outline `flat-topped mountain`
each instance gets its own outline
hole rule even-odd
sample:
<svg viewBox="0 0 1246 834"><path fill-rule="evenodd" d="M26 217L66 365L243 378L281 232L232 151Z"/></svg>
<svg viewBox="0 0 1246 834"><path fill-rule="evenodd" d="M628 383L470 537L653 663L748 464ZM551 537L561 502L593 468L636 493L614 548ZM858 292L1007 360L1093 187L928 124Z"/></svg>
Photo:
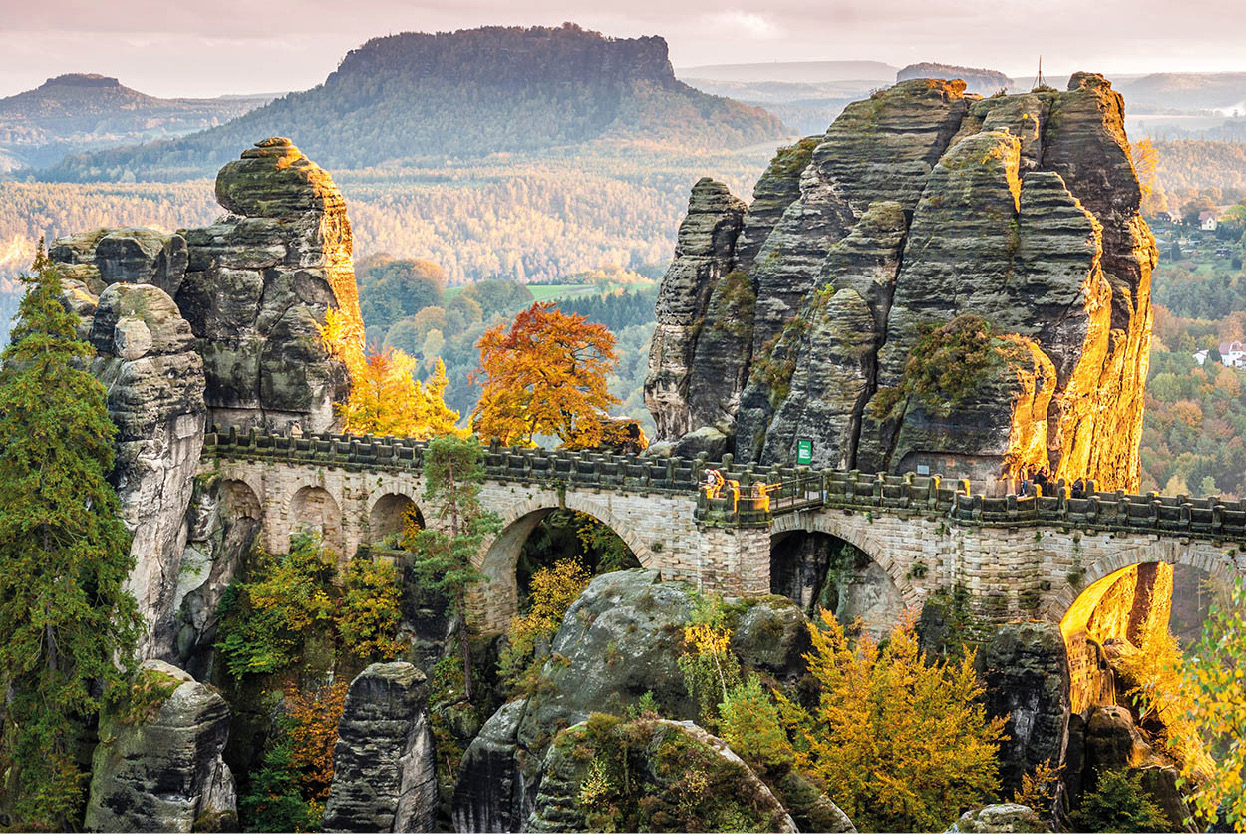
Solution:
<svg viewBox="0 0 1246 834"><path fill-rule="evenodd" d="M593 142L636 142L684 148L728 149L776 139L785 133L779 120L762 110L698 91L675 79L663 38L615 39L567 24L558 28L491 27L438 34L408 33L374 39L348 54L324 83L308 91L290 94L221 127L174 141L69 160L49 174L52 179L106 179L119 168L132 171L141 179L204 175L226 161L226 151L257 135L285 135L334 168L359 168L389 164L442 163L448 158L484 157L496 153L529 153Z"/></svg>
<svg viewBox="0 0 1246 834"><path fill-rule="evenodd" d="M223 123L269 100L267 96L246 96L211 99L165 99L154 97L125 86L117 78L94 74L66 74L48 80L38 87L0 100L0 171L26 167L42 167L56 163L67 154L181 135Z"/></svg>
<svg viewBox="0 0 1246 834"><path fill-rule="evenodd" d="M924 62L909 65L896 72L896 82L920 78L940 78L965 80L968 93L990 95L1003 90L1007 91L1014 88L1013 80L1004 73L994 70L931 62Z"/></svg>

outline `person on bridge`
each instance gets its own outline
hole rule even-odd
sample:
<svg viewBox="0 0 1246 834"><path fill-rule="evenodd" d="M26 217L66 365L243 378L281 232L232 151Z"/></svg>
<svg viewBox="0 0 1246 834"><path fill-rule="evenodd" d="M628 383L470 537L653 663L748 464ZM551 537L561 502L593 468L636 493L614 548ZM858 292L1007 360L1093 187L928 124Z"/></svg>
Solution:
<svg viewBox="0 0 1246 834"><path fill-rule="evenodd" d="M716 469L706 469L706 480L703 486L703 490L707 498L712 499L719 498L722 490L726 482L724 477L720 471Z"/></svg>

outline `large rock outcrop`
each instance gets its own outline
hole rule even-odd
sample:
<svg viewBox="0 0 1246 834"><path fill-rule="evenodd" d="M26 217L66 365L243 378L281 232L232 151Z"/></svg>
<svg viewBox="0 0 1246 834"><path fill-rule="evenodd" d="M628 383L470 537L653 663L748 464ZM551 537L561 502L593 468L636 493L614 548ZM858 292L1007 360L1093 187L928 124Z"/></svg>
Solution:
<svg viewBox="0 0 1246 834"><path fill-rule="evenodd" d="M297 422L304 431L321 432L336 426L333 402L345 402L349 381L344 362L331 354L320 336L330 308L340 312L347 350L361 350L362 326L351 258L352 236L344 200L329 176L283 137L261 141L218 172L215 197L229 213L210 227L179 231L188 243L187 272L174 298L193 330L207 377L207 402L214 422L222 426L288 428Z"/></svg>
<svg viewBox="0 0 1246 834"><path fill-rule="evenodd" d="M229 731L229 708L220 694L161 661L148 661L142 673L145 684L158 700L144 713L121 715L106 712L101 721L100 742L95 750L85 823L87 830L188 832L194 830L234 830L237 822L234 780L221 756Z"/></svg>
<svg viewBox="0 0 1246 834"><path fill-rule="evenodd" d="M127 585L148 625L141 648L144 656L165 656L172 639L172 611L186 540L185 512L191 496L203 440L205 416L203 362L193 349L190 328L167 293L154 284L114 283L103 289L90 320L90 340L97 353L90 368L106 387L108 413L118 428L116 461L111 479L121 501L125 522L133 535L132 550L136 563ZM80 286L69 293L87 297Z"/></svg>
<svg viewBox="0 0 1246 834"><path fill-rule="evenodd" d="M595 713L624 714L650 692L664 716L687 721L696 720L700 707L688 694L677 660L682 651L683 629L696 606L697 595L688 585L661 581L658 571L637 569L597 576L568 610L551 646L551 659L544 666L540 682L529 697L506 704L489 719L467 749L461 763L453 799L452 813L456 831L517 831L528 825L534 830L557 828L568 785L544 784L546 764L551 742L561 730L589 719ZM808 648L807 622L794 604L782 597L749 600L735 621L732 648L749 666L793 682L803 673L801 654ZM837 825L843 814L815 790L802 801L802 813L819 826ZM543 790L547 807L535 815ZM808 795L811 789L806 785L791 791Z"/></svg>
<svg viewBox="0 0 1246 834"><path fill-rule="evenodd" d="M174 660L207 675L219 597L254 539L262 513L251 490L207 477L195 483L205 424L285 430L298 423L308 433L337 429L334 404L348 398L347 358L362 349L362 327L351 258L351 231L342 196L328 175L286 139L264 140L222 169L216 183L217 200L229 212L212 226L170 234L144 229L99 229L58 239L48 249L64 280L63 304L81 317L79 331L97 350L90 368L107 386L109 414L119 428L117 462L113 476L134 541L135 570L129 583L149 627L141 648L144 656ZM338 340L332 351L321 334L333 309Z"/></svg>
<svg viewBox="0 0 1246 834"><path fill-rule="evenodd" d="M432 739L427 720L425 676L409 662L373 663L352 682L340 722L334 758L334 774L324 817L324 831L410 832L432 831L438 802Z"/></svg>
<svg viewBox="0 0 1246 834"><path fill-rule="evenodd" d="M1076 73L1063 93L1049 89L985 99L965 93L964 81L911 79L849 106L823 136L780 151L755 188L753 203L738 223L736 205L722 184L697 183L674 262L659 294L658 311L680 306L678 361L671 361L673 338L658 325L645 392L660 442L679 448L681 438L712 428L738 461L794 462L798 439L813 440L814 465L900 473L921 468L990 483L1043 469L1059 479L1091 478L1107 489L1137 487L1142 402L1151 327L1149 283L1156 256L1154 240L1139 214L1140 191L1124 131L1122 99L1100 75ZM928 333L953 320L984 326L991 337L986 360L953 391L915 384L910 358L943 345ZM704 230L709 216L725 219L711 248ZM703 244L694 250L683 244L683 235L696 233ZM945 336L953 348L965 326Z"/></svg>

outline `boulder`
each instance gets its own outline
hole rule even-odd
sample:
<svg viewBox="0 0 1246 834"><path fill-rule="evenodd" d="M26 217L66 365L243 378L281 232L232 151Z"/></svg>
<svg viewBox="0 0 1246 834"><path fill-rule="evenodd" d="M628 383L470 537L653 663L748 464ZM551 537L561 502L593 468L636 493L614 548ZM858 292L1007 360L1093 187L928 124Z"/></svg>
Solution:
<svg viewBox="0 0 1246 834"><path fill-rule="evenodd" d="M803 656L812 650L812 641L808 630L809 620L795 603L786 597L773 595L745 601L748 608L739 616L733 631L731 647L742 662L784 681L792 682L803 676L808 668Z"/></svg>
<svg viewBox="0 0 1246 834"><path fill-rule="evenodd" d="M106 386L109 415L118 428L116 461L110 479L121 501L124 520L134 536L131 549L137 563L127 583L148 626L140 647L143 656L168 658L172 655L174 626L172 616L187 532L185 520L203 440L205 418L203 362L193 349L190 328L167 293L153 284L118 283L109 285L100 296L91 324L90 340L96 351L90 370Z"/></svg>
<svg viewBox="0 0 1246 834"><path fill-rule="evenodd" d="M438 802L432 738L427 721L425 676L411 664L404 662L370 664L351 684L340 723L334 758L334 775L324 815L324 831L432 831Z"/></svg>
<svg viewBox="0 0 1246 834"><path fill-rule="evenodd" d="M998 832L1044 832L1051 830L1038 812L1028 806L1012 803L987 806L966 812L947 831L952 832L972 832L976 834L994 834Z"/></svg>
<svg viewBox="0 0 1246 834"><path fill-rule="evenodd" d="M186 832L194 830L233 830L237 822L233 776L220 757L228 736L230 714L226 702L215 690L193 680L188 674L159 661L147 661L141 675L156 700L135 716L106 711L101 718L100 742L94 753L85 825L88 830Z"/></svg>
<svg viewBox="0 0 1246 834"><path fill-rule="evenodd" d="M741 830L730 826L744 826L744 830L797 832L795 824L770 790L724 742L691 722L644 719L621 725L606 715L578 724L559 733L550 746L542 767L544 776L531 813L522 830L540 832L570 832L600 830L684 831L702 827L706 830ZM629 741L620 767L631 777L626 787L601 766L619 755L617 734L625 734ZM643 823L644 828L629 826L628 822ZM852 830L850 825L837 830Z"/></svg>

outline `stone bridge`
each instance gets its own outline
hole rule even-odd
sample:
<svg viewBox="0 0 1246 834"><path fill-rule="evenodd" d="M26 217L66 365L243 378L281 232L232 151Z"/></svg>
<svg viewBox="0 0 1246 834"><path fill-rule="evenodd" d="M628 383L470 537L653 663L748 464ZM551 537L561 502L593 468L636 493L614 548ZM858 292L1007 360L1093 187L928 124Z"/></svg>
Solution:
<svg viewBox="0 0 1246 834"><path fill-rule="evenodd" d="M488 580L478 597L475 621L487 631L504 629L517 611L516 561L527 537L551 511L562 508L589 514L620 535L644 567L660 569L663 576L729 595L772 592L772 572L786 539L819 534L853 545L889 578L898 601L916 607L939 589L965 588L977 614L991 618L1038 617L1059 621L1085 587L1125 566L1155 561L1189 565L1208 572L1246 571L1246 502L1094 492L1083 498L972 495L964 482L950 484L937 476L883 475L777 467L735 467L729 457L725 462L493 447L487 450L481 502L503 519L500 533L482 547L477 563ZM427 524L437 526L434 508L423 506L423 443L404 439L323 435L296 437L230 430L206 435L202 471L219 477L227 513L260 521L263 546L275 553L287 549L291 533L304 526L317 530L343 560L401 530L403 514L413 506ZM742 499L709 500L697 489L706 467L711 465L741 484ZM747 490L756 481L778 485L768 510L754 507Z"/></svg>

